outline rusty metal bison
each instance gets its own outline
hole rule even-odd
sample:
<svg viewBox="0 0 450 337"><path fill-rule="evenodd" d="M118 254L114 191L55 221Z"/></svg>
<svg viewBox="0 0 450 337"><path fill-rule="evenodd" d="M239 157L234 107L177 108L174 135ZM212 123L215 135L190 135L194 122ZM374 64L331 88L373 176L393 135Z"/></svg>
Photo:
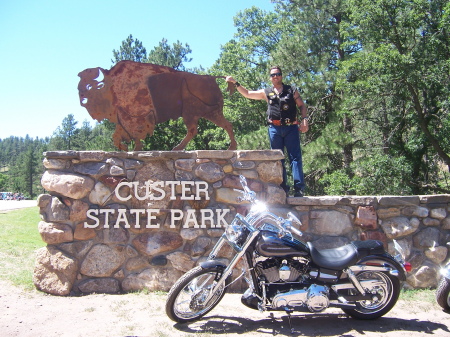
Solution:
<svg viewBox="0 0 450 337"><path fill-rule="evenodd" d="M100 67L86 69L77 75L81 78L78 87L81 106L85 107L93 119L100 121L107 119L116 125L113 137L114 145L121 150L128 150L128 144L134 139L136 151L142 150L142 140L148 135L152 135L156 125L171 119L182 117L188 131L184 139L172 150L183 150L191 139L197 134L197 126L200 118L204 118L223 128L228 134L230 138L229 150L235 150L237 146L231 123L223 115L223 96L214 76L193 74L188 72L177 71L172 68L148 63L140 63L129 61L120 61L108 71Z"/></svg>

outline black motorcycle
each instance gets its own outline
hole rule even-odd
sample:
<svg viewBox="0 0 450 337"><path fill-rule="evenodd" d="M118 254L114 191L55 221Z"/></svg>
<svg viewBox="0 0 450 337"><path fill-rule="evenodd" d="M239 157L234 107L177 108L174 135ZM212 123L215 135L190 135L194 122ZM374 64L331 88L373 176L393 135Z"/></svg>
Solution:
<svg viewBox="0 0 450 337"><path fill-rule="evenodd" d="M375 319L386 314L396 303L405 278L406 265L400 255L393 257L385 251L382 243L376 240L356 241L338 248L328 249L318 249L310 242L304 243L298 239L303 233L297 229L303 225L293 213L288 213L286 220L270 212L265 204L256 200L256 194L248 188L245 178L241 176L241 182L243 189L241 200L252 203L249 213L245 217L238 214L215 245L207 260L183 275L171 288L166 303L166 313L175 322L187 322L200 319L218 304L233 281L231 276L239 261L243 261L242 273L236 278L244 277L249 287L241 298L242 303L248 307L262 311L286 311L290 323L290 314L295 311L307 311L318 313L331 306L340 308L350 316L360 319ZM217 259L219 251L225 244L229 244L236 253L227 266Z"/></svg>

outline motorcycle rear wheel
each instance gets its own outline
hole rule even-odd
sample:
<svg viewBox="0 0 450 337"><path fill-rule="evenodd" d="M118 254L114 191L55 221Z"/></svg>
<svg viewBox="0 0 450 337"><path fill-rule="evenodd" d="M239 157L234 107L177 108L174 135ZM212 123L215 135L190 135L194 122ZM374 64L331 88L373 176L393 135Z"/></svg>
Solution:
<svg viewBox="0 0 450 337"><path fill-rule="evenodd" d="M206 304L204 301L217 283L222 274L222 268L216 268L204 269L199 266L194 268L181 277L172 287L169 292L166 304L166 313L170 319L179 323L183 323L193 321L199 319L213 309L222 299L231 280L231 276L229 276L221 287L211 298Z"/></svg>
<svg viewBox="0 0 450 337"><path fill-rule="evenodd" d="M436 290L436 295L435 293L437 303L445 310L449 311L450 309L450 280L444 277L441 277Z"/></svg>
<svg viewBox="0 0 450 337"><path fill-rule="evenodd" d="M373 280L377 281L377 284L368 289L365 289L366 293L374 295L374 299L370 301L360 301L356 303L356 309L350 309L348 308L342 309L345 313L354 318L366 320L379 318L389 312L396 303L400 293L400 282L398 278L384 272L364 271L356 275L358 280ZM351 294L356 294L356 290L350 290Z"/></svg>

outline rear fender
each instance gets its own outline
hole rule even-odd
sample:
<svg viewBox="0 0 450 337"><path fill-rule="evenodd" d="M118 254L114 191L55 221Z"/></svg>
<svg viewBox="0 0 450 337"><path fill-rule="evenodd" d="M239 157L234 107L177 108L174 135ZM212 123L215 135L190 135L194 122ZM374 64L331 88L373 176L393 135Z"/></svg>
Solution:
<svg viewBox="0 0 450 337"><path fill-rule="evenodd" d="M391 274L398 277L400 281L406 281L406 272L404 266L402 265L389 254L385 253L385 254L367 256L358 261L356 265L363 265L368 266L366 270L370 270L371 267L383 267L383 266L388 268L390 273ZM350 268L355 271L351 266Z"/></svg>

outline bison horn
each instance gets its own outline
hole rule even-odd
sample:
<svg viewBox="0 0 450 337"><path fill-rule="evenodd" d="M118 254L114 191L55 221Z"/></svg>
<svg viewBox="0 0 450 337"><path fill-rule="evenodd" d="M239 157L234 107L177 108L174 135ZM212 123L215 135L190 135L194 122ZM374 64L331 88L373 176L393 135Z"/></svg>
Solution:
<svg viewBox="0 0 450 337"><path fill-rule="evenodd" d="M104 81L104 74L102 70L102 68L98 67L98 77L93 80L97 82L96 90L97 89L102 89L104 86L105 85L103 81Z"/></svg>
<svg viewBox="0 0 450 337"><path fill-rule="evenodd" d="M98 69L98 77L94 79L94 80L98 82L102 82L104 80L104 76L102 71L100 67L96 68Z"/></svg>

